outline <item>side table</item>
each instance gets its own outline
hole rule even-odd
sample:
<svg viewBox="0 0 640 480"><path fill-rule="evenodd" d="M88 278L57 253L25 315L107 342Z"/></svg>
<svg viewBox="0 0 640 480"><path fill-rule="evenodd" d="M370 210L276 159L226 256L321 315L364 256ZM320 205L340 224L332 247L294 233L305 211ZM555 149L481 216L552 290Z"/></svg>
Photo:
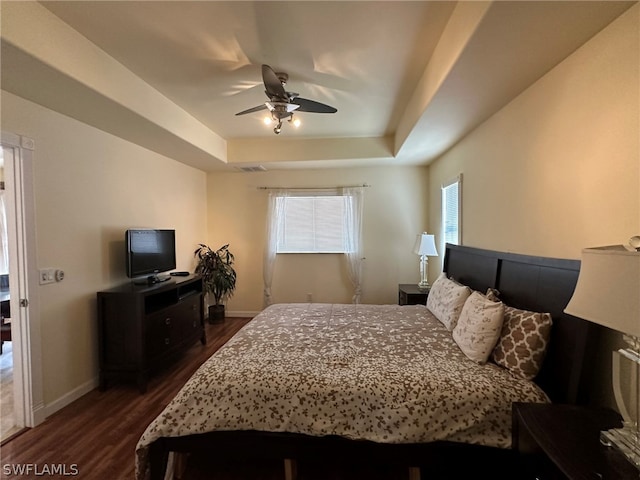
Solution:
<svg viewBox="0 0 640 480"><path fill-rule="evenodd" d="M429 289L420 289L417 284L399 284L398 289L398 305L414 305L419 304L426 305L427 299L429 293Z"/></svg>
<svg viewBox="0 0 640 480"><path fill-rule="evenodd" d="M599 442L600 431L621 426L621 418L617 413L611 410L572 405L525 403L513 403L512 445L523 469L522 478L546 480L553 479L587 480L591 479L614 480L639 479L640 473L619 451L603 445Z"/></svg>

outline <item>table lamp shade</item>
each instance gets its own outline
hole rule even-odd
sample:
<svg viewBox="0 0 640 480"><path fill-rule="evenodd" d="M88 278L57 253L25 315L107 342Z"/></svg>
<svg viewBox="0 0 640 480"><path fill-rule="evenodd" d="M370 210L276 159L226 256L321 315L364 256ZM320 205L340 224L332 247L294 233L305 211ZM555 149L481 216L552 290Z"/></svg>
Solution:
<svg viewBox="0 0 640 480"><path fill-rule="evenodd" d="M610 328L640 338L640 252L627 250L623 245L583 249L580 271L575 291L565 310L569 314Z"/></svg>
<svg viewBox="0 0 640 480"><path fill-rule="evenodd" d="M434 235L430 235L425 232L417 235L416 242L414 248L414 253L420 255L435 256L439 256L436 249Z"/></svg>

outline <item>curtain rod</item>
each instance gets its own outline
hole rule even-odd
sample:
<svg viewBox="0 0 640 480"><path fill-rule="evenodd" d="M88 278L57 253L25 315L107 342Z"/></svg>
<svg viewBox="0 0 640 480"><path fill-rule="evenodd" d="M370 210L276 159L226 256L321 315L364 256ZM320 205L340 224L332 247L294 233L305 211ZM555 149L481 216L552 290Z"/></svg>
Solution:
<svg viewBox="0 0 640 480"><path fill-rule="evenodd" d="M365 184L353 185L336 186L326 187L274 187L260 186L256 189L263 190L311 190L334 189L345 188L370 187L371 185L364 183Z"/></svg>

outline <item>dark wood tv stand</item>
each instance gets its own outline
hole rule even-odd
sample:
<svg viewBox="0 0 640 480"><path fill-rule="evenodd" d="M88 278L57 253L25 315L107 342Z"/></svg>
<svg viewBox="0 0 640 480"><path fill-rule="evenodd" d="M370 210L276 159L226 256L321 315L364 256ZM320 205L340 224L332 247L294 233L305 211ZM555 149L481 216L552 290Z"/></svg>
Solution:
<svg viewBox="0 0 640 480"><path fill-rule="evenodd" d="M97 292L100 378L100 390L106 390L109 380L117 378L135 378L141 393L145 393L149 374L155 368L167 363L175 356L191 346L198 339L205 345L203 290L203 282L201 276L191 275L187 277L176 277L166 282L152 285L136 285L132 282L105 291Z"/></svg>

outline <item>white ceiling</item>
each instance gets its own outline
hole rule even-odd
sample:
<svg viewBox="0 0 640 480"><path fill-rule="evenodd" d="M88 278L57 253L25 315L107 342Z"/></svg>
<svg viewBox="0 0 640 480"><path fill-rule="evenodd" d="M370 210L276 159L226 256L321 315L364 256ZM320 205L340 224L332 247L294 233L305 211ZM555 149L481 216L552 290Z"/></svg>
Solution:
<svg viewBox="0 0 640 480"><path fill-rule="evenodd" d="M29 8L2 4L2 88L203 170L255 165L277 168L387 164L427 164L533 83L628 8L633 2L598 1L536 2L388 2L152 1L46 1ZM302 126L297 130L287 123L278 137L262 123L264 112L235 117L235 113L266 101L260 70L262 63L289 74L288 90L339 109L336 114L301 113ZM37 19L39 33L17 24Z"/></svg>

